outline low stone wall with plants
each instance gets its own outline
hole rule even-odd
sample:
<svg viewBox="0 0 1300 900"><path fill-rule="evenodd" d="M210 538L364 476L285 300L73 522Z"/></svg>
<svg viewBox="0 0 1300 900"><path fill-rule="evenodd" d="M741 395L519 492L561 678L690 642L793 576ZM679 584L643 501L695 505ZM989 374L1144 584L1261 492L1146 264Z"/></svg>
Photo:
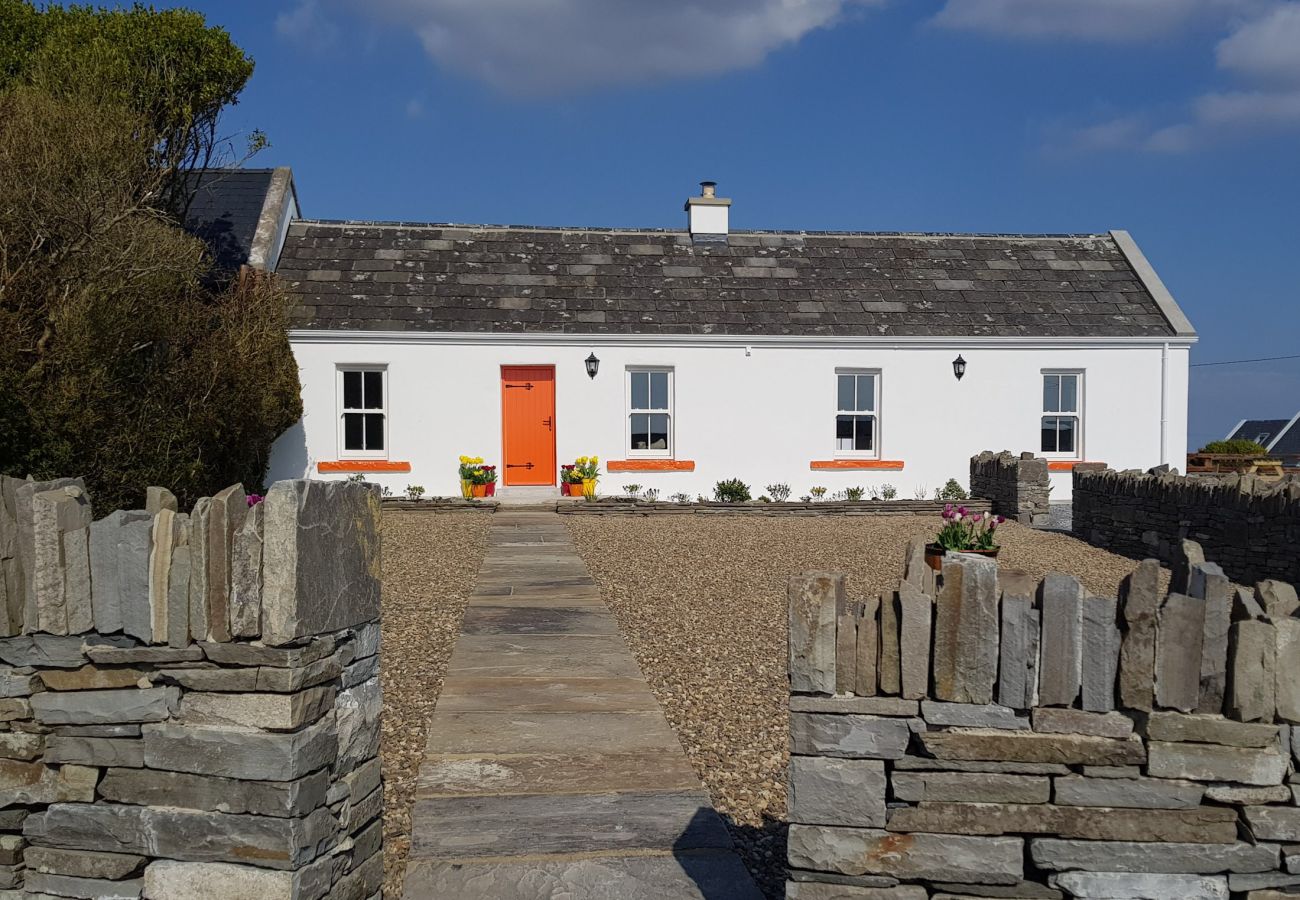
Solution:
<svg viewBox="0 0 1300 900"><path fill-rule="evenodd" d="M1180 558L1183 539L1195 540L1237 582L1250 583L1269 576L1300 583L1300 476L1268 481L1252 476L1185 476L1105 469L1073 473L1073 532L1076 537L1103 548L1136 558L1151 556L1170 563Z"/></svg>
<svg viewBox="0 0 1300 900"><path fill-rule="evenodd" d="M970 459L970 493L972 497L986 498L993 503L993 512L1028 526L1046 524L1050 510L1049 504L1050 484L1048 462L1029 453L1014 455L1007 451L996 453L985 451Z"/></svg>
<svg viewBox="0 0 1300 900"><path fill-rule="evenodd" d="M920 542L910 546L903 581L888 596L854 599L843 575L814 572L792 578L789 587L790 655L789 900L844 898L1010 897L1031 898L1272 898L1300 888L1300 818L1292 730L1300 721L1300 604L1291 585L1269 580L1252 590L1236 589L1215 563L1191 562L1179 576L1187 591L1161 595L1159 563L1145 560L1122 584L1119 599L1090 596L1073 576L1050 574L1039 582L974 555L948 555L940 575L927 566Z"/></svg>
<svg viewBox="0 0 1300 900"><path fill-rule="evenodd" d="M0 602L5 614L0 654L0 898L188 898L253 897L289 900L378 898L382 877L379 730L380 561L377 488L343 482L279 481L261 502L235 485L181 513L169 491L150 488L146 510L114 511L96 521L81 479L35 482L3 477L0 484Z"/></svg>
<svg viewBox="0 0 1300 900"><path fill-rule="evenodd" d="M760 516L939 516L947 504L943 501L922 500L789 502L654 502L622 498L600 498L586 502L565 502L557 504L557 513L576 515L737 515ZM971 513L989 513L992 503L986 500L962 501Z"/></svg>

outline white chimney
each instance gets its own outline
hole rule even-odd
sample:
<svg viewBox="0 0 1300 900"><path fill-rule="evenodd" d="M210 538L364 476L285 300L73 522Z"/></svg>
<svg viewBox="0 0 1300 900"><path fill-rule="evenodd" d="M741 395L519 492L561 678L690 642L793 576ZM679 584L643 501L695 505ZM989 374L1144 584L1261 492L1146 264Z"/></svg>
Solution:
<svg viewBox="0 0 1300 900"><path fill-rule="evenodd" d="M728 219L731 200L716 197L716 183L711 181L700 182L701 188L700 196L687 198L685 209L688 214L688 226L693 242L726 242L729 229Z"/></svg>

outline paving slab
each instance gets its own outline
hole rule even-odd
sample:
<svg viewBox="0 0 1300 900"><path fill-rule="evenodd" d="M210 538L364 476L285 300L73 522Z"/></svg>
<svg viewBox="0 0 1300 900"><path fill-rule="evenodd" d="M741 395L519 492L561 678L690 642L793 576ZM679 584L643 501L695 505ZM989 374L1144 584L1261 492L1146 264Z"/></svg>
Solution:
<svg viewBox="0 0 1300 900"><path fill-rule="evenodd" d="M494 514L488 548L430 726L412 814L411 848L403 894L405 900L516 898L711 900L761 900L761 895L733 850L730 836L686 758L558 515L552 512L510 510Z"/></svg>

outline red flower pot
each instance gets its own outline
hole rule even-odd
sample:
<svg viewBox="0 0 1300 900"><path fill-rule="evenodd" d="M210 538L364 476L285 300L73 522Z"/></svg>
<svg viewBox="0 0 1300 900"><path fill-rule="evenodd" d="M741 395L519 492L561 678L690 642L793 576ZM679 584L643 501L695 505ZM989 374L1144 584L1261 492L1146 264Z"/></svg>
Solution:
<svg viewBox="0 0 1300 900"><path fill-rule="evenodd" d="M485 485L486 489L485 494L486 497L491 497L495 496L496 483L492 482Z"/></svg>

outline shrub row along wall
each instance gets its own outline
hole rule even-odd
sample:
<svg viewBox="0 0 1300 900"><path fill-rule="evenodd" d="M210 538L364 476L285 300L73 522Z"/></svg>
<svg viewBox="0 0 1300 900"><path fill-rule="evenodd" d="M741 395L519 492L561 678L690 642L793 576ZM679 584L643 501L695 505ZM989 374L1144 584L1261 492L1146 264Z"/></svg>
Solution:
<svg viewBox="0 0 1300 900"><path fill-rule="evenodd" d="M1049 501L1050 483L1047 459L1037 458L1030 452L1016 456L1007 451L996 454L986 450L970 459L970 494L974 497L986 498L992 502L992 511L1028 526L1046 524L1050 510Z"/></svg>
<svg viewBox="0 0 1300 900"><path fill-rule="evenodd" d="M578 515L739 515L775 517L786 516L878 516L885 515L908 516L938 516L945 507L945 502L928 500L794 502L774 503L733 503L715 502L693 503L651 502L616 499L602 499L588 502L562 502L557 504L557 513ZM984 514L992 510L992 504L987 500L962 501L971 512Z"/></svg>
<svg viewBox="0 0 1300 900"><path fill-rule="evenodd" d="M1073 477L1073 534L1091 544L1137 558L1152 556L1173 563L1181 556L1181 541L1188 538L1201 544L1210 558L1214 558L1235 581L1249 583L1269 576L1300 583L1300 479L1293 477L1279 481L1266 481L1252 476L1194 477L1104 469L1095 471L1076 470Z"/></svg>
<svg viewBox="0 0 1300 900"><path fill-rule="evenodd" d="M379 496L376 488L343 482L279 482L251 508L238 485L197 503L189 515L178 512L171 493L151 487L145 511L116 511L95 522L80 479L40 482L0 479L0 551L7 635L0 642L0 832L0 897L259 898L359 900L378 896L382 877L379 743Z"/></svg>
<svg viewBox="0 0 1300 900"><path fill-rule="evenodd" d="M909 547L904 580L884 599L850 602L845 576L814 572L790 580L790 655L789 900L920 900L927 897L1124 898L1265 898L1300 884L1300 834L1291 735L1300 718L1300 621L1295 590L1280 582L1261 583L1255 591L1235 590L1216 564L1195 562L1181 575L1188 592L1159 595L1159 563L1146 560L1123 582L1120 599L1089 596L1074 577L1050 574L1039 583L974 555L948 556L940 578L924 563L922 542Z"/></svg>

